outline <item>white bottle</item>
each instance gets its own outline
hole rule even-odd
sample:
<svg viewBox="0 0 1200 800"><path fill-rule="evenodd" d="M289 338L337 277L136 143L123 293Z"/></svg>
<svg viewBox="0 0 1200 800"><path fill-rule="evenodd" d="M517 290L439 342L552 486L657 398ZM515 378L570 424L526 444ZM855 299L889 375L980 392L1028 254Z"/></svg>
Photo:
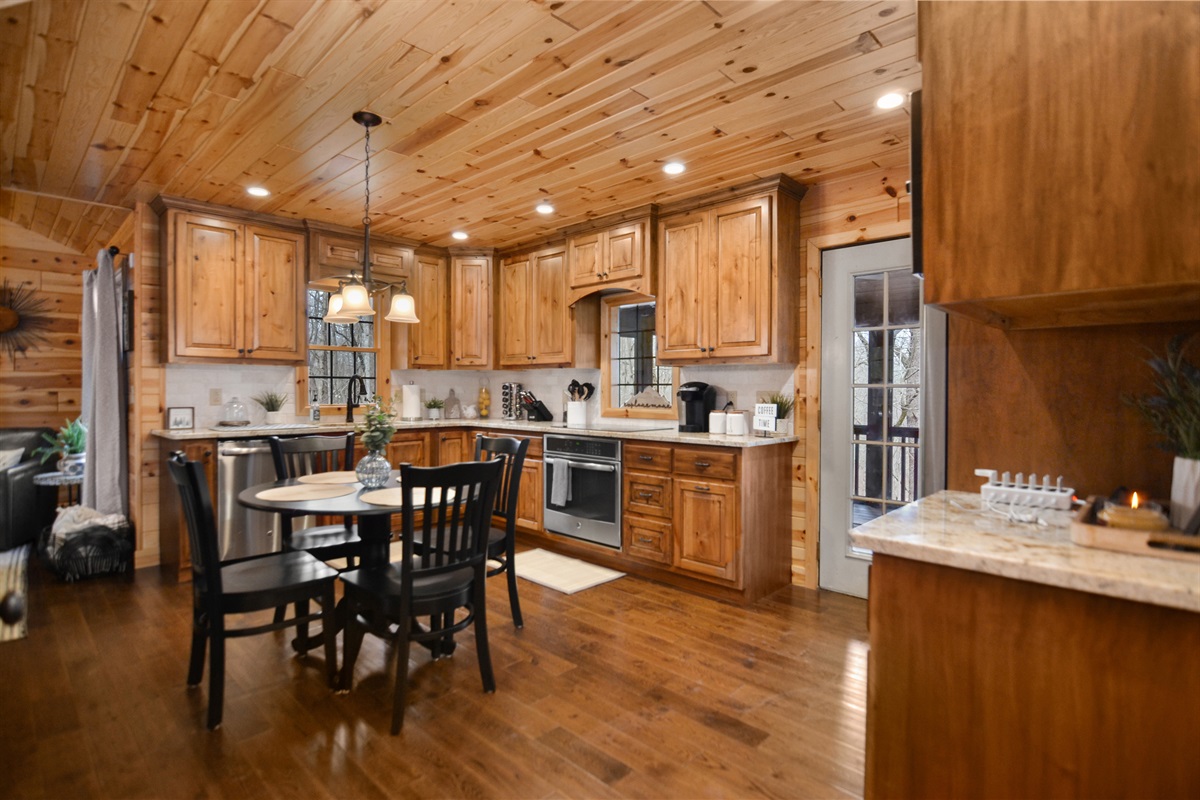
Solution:
<svg viewBox="0 0 1200 800"><path fill-rule="evenodd" d="M314 393L310 407L310 421L314 423L319 423L321 418L321 413L320 406L317 395Z"/></svg>

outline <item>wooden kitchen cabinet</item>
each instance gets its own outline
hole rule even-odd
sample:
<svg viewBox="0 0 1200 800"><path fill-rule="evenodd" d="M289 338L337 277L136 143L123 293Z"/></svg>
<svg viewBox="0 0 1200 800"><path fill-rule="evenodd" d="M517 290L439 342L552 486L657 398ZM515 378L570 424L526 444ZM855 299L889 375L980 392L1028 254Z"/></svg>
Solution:
<svg viewBox="0 0 1200 800"><path fill-rule="evenodd" d="M737 493L733 484L719 481L704 481L676 478L674 482L674 565L682 570L703 576L735 582L739 579L738 553L740 536Z"/></svg>
<svg viewBox="0 0 1200 800"><path fill-rule="evenodd" d="M1200 119L1200 17L1194 4L1168 3L920 3L920 48L922 67L922 182L925 301L991 325L1013 329L1200 319Z"/></svg>
<svg viewBox="0 0 1200 800"><path fill-rule="evenodd" d="M498 359L500 367L593 366L598 365L598 315L590 303L585 310L571 307L567 304L566 245L557 245L532 252L506 257L500 263L498 309L499 335Z"/></svg>
<svg viewBox="0 0 1200 800"><path fill-rule="evenodd" d="M623 289L653 296L653 247L654 218L649 216L643 219L625 221L615 225L573 233L568 228L568 244L569 283L571 300L602 289ZM599 220L592 225L603 224Z"/></svg>
<svg viewBox="0 0 1200 800"><path fill-rule="evenodd" d="M450 321L450 352L452 368L487 369L492 365L492 260L490 255L452 254L451 264L450 295L451 300Z"/></svg>
<svg viewBox="0 0 1200 800"><path fill-rule="evenodd" d="M399 432L394 435L392 440L387 447L387 456L393 469L398 468L401 463L408 463L414 466L431 466L432 462L429 456L429 434L424 432Z"/></svg>
<svg viewBox="0 0 1200 800"><path fill-rule="evenodd" d="M522 468L517 504L517 526L529 531L538 532L543 529L543 462L539 459L532 459L527 456Z"/></svg>
<svg viewBox="0 0 1200 800"><path fill-rule="evenodd" d="M447 318L449 309L449 278L446 258L419 252L416 256L412 278L409 282L409 291L413 295L419 323L407 326L409 339L409 367L414 368L445 368L448 364Z"/></svg>
<svg viewBox="0 0 1200 800"><path fill-rule="evenodd" d="M363 236L349 231L326 229L309 220L309 256L308 279L311 284L320 284L333 290L337 290L337 280L354 272L361 276L363 265ZM387 281L409 278L413 275L415 256L414 247L371 237L371 261L372 277Z"/></svg>
<svg viewBox="0 0 1200 800"><path fill-rule="evenodd" d="M226 361L292 364L303 362L306 352L304 320L305 278L305 240L302 232L206 213L170 208L166 212L167 293L166 356L167 362Z"/></svg>
<svg viewBox="0 0 1200 800"><path fill-rule="evenodd" d="M705 198L660 220L658 237L659 271L656 317L659 361L675 364L707 362L778 363L798 360L797 308L799 293L799 203L805 188L782 175L770 180ZM744 193L750 195L725 200L728 193Z"/></svg>
<svg viewBox="0 0 1200 800"><path fill-rule="evenodd" d="M435 433L438 446L437 462L439 466L471 460L473 456L473 440L466 431L441 431Z"/></svg>

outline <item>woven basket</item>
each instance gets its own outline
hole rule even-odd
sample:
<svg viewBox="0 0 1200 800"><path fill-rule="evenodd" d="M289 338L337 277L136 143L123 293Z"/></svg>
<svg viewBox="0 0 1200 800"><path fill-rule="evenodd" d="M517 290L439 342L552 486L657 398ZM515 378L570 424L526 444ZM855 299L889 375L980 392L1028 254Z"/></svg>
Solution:
<svg viewBox="0 0 1200 800"><path fill-rule="evenodd" d="M91 576L132 571L134 546L133 529L129 524L116 528L102 526L92 526L71 534L65 543L52 555L49 550L50 528L45 528L39 538L38 548L44 564L58 576L68 582Z"/></svg>

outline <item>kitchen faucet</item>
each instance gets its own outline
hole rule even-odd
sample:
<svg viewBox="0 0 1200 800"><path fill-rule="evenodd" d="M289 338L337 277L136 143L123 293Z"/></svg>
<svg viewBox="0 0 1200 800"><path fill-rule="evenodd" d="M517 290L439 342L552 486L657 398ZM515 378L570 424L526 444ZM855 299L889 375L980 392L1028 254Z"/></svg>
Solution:
<svg viewBox="0 0 1200 800"><path fill-rule="evenodd" d="M350 377L348 383L347 388L346 423L354 423L353 411L361 405L355 401L354 385L357 380L359 395L364 397L367 393L364 379L360 376L356 374Z"/></svg>

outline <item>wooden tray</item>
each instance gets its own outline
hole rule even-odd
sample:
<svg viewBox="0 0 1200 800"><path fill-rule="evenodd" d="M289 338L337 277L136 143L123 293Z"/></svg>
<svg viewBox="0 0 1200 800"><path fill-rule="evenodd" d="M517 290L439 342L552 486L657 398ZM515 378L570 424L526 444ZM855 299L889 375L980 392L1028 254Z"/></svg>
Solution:
<svg viewBox="0 0 1200 800"><path fill-rule="evenodd" d="M1147 556L1200 562L1200 536L1187 535L1173 528L1153 532L1114 527L1098 519L1096 514L1104 499L1092 496L1073 518L1069 528L1073 543L1083 546Z"/></svg>

